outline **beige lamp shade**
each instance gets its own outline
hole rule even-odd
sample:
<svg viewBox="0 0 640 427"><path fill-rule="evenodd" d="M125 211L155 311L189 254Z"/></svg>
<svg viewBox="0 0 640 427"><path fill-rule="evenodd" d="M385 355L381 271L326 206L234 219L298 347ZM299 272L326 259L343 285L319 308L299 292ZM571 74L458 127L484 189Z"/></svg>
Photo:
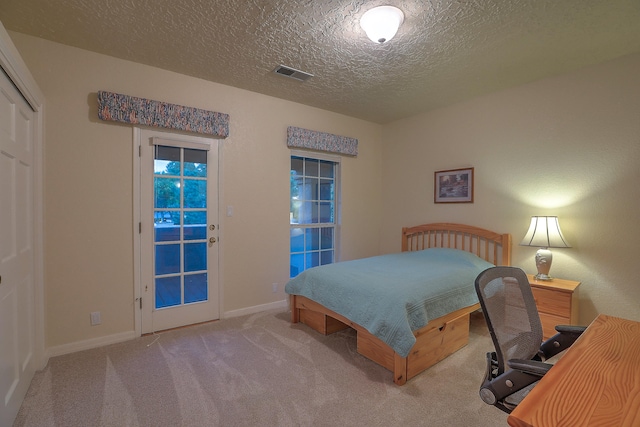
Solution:
<svg viewBox="0 0 640 427"><path fill-rule="evenodd" d="M532 216L529 228L520 245L547 248L551 247L558 248L566 248L571 247L563 235L559 225L558 216Z"/></svg>
<svg viewBox="0 0 640 427"><path fill-rule="evenodd" d="M558 216L532 216L530 225L528 230L520 245L525 246L539 247L535 257L538 274L534 277L539 280L553 280L549 275L552 260L552 252L547 248L566 248L571 247L563 235L559 225Z"/></svg>

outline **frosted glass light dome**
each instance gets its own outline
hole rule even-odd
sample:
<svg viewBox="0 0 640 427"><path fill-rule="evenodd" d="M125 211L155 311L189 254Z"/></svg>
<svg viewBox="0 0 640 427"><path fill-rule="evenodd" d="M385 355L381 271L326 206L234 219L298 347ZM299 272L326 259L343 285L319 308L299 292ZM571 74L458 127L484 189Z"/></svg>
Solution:
<svg viewBox="0 0 640 427"><path fill-rule="evenodd" d="M392 6L380 6L369 10L364 13L360 20L360 24L368 36L373 42L381 44L391 40L397 32L404 19L404 13L399 9Z"/></svg>

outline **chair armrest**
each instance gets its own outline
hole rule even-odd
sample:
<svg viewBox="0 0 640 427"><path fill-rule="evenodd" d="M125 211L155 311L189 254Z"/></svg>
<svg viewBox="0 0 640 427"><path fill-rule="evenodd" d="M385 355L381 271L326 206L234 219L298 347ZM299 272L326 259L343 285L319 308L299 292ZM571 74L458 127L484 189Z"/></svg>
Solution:
<svg viewBox="0 0 640 427"><path fill-rule="evenodd" d="M555 330L560 333L575 334L579 335L583 333L587 326L562 325L555 325Z"/></svg>
<svg viewBox="0 0 640 427"><path fill-rule="evenodd" d="M569 348L582 333L587 328L583 326L557 325L555 328L557 332L554 336L543 342L540 348L540 353L544 359L548 359L561 352Z"/></svg>
<svg viewBox="0 0 640 427"><path fill-rule="evenodd" d="M553 365L542 362L531 360L513 359L506 361L510 368L515 370L529 374L536 375L541 377L545 375Z"/></svg>
<svg viewBox="0 0 640 427"><path fill-rule="evenodd" d="M509 369L500 375L491 379L486 379L481 386L479 394L481 398L485 403L496 406L506 412L512 412L505 405L503 401L506 397L511 395L531 385L540 380L541 376L539 373L532 374L527 372L516 369ZM528 363L528 361L519 360L518 362Z"/></svg>

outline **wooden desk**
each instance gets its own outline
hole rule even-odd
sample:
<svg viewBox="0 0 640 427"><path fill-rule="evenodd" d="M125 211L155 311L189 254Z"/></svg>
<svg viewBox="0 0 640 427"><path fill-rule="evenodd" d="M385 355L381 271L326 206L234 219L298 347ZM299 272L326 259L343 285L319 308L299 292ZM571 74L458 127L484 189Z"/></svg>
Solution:
<svg viewBox="0 0 640 427"><path fill-rule="evenodd" d="M508 417L508 424L513 427L554 427L597 426L636 427L640 426L640 323L606 315L599 315L575 343L566 352Z"/></svg>

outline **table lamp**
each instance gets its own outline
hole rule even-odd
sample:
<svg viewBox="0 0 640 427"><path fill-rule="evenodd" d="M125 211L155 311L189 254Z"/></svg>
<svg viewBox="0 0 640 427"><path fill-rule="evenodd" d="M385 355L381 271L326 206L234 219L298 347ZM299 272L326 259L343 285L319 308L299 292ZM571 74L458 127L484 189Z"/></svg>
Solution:
<svg viewBox="0 0 640 427"><path fill-rule="evenodd" d="M539 247L535 257L538 274L534 278L538 280L553 280L549 275L549 271L552 263L552 252L547 248L566 248L571 247L563 235L560 228L557 216L532 216L529 228L520 245L524 246Z"/></svg>

